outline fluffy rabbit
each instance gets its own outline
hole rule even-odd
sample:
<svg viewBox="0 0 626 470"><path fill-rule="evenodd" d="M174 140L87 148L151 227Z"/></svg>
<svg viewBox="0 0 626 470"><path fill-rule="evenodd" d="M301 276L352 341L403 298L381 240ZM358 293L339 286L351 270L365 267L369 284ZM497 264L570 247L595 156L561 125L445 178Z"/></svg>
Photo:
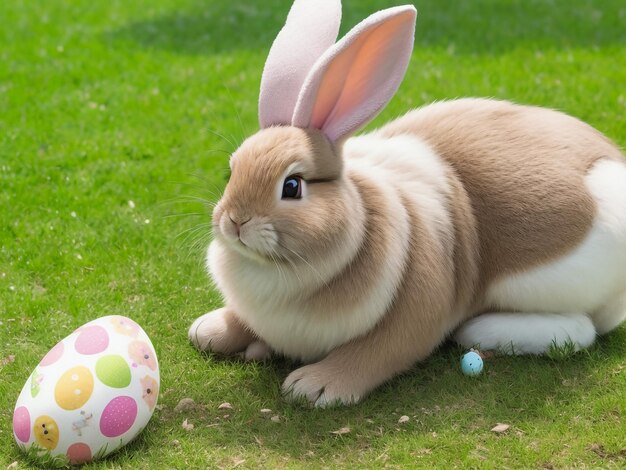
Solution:
<svg viewBox="0 0 626 470"><path fill-rule="evenodd" d="M453 334L462 345L504 349L514 353L543 353L553 345L571 344L581 349L620 324L626 315L626 163L617 147L592 127L559 112L486 99L466 99L437 103L414 111L370 134L348 138L377 114L393 96L404 75L412 50L416 11L411 5L393 8L372 14L335 44L340 20L340 0L295 0L285 26L273 44L262 77L259 111L261 130L243 143L230 160L232 176L213 214L214 240L208 249L208 267L225 300L225 307L198 318L189 330L189 338L198 349L261 359L275 352L307 363L287 376L282 389L290 397L303 397L318 406L357 402L371 390L428 356L442 341Z"/></svg>

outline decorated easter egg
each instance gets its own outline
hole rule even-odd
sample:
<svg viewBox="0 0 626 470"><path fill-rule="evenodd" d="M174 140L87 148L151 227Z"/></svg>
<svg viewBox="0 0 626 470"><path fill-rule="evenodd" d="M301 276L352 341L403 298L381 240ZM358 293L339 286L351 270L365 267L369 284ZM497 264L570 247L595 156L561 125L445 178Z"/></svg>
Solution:
<svg viewBox="0 0 626 470"><path fill-rule="evenodd" d="M30 375L18 398L13 415L14 438L21 448L47 464L79 464L106 456L135 438L148 423L156 407L160 382L158 361L151 341L142 328L131 319L121 316L107 316L87 323L62 340L47 353Z"/></svg>
<svg viewBox="0 0 626 470"><path fill-rule="evenodd" d="M461 359L461 368L464 374L470 376L475 376L479 375L483 368L483 361L481 355L474 351L470 351L463 355Z"/></svg>

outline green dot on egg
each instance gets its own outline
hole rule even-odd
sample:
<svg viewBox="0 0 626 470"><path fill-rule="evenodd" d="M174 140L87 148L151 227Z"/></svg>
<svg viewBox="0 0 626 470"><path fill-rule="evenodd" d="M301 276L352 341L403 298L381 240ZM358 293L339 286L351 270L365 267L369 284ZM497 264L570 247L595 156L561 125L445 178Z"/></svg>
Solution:
<svg viewBox="0 0 626 470"><path fill-rule="evenodd" d="M129 366L122 356L118 355L108 355L99 359L96 364L96 374L99 380L106 385L115 388L123 388L128 386L131 381L131 372Z"/></svg>
<svg viewBox="0 0 626 470"><path fill-rule="evenodd" d="M42 380L42 375L38 373L37 367L32 373L30 378L31 382L31 395L34 399L39 393L40 389L40 380Z"/></svg>

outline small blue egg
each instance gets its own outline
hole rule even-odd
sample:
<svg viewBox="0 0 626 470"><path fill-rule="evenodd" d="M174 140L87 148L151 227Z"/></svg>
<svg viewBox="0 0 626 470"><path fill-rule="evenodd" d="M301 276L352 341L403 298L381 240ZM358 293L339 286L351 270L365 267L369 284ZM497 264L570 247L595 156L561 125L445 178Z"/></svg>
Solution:
<svg viewBox="0 0 626 470"><path fill-rule="evenodd" d="M462 356L461 361L461 368L463 373L468 376L476 376L480 374L483 368L483 361L480 355L474 351L470 351Z"/></svg>

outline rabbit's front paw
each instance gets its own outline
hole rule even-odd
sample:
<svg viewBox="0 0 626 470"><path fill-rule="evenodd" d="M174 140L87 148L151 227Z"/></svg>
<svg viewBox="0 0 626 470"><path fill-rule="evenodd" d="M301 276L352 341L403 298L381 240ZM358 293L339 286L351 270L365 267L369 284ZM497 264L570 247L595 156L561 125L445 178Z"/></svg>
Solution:
<svg viewBox="0 0 626 470"><path fill-rule="evenodd" d="M286 379L282 387L283 393L287 399L294 400L304 399L317 407L325 407L337 405L347 405L357 403L365 393L361 388L348 371L340 370L332 365L321 362L301 367L292 372Z"/></svg>
<svg viewBox="0 0 626 470"><path fill-rule="evenodd" d="M272 350L269 345L262 341L258 340L253 342L247 346L246 350L240 353L241 357L246 361L250 361L263 362L269 359L272 354Z"/></svg>
<svg viewBox="0 0 626 470"><path fill-rule="evenodd" d="M231 310L227 308L222 308L201 316L194 321L189 330L188 335L190 340L195 347L202 351L210 351L223 354L233 354L244 350L256 340L252 333L244 327Z"/></svg>

